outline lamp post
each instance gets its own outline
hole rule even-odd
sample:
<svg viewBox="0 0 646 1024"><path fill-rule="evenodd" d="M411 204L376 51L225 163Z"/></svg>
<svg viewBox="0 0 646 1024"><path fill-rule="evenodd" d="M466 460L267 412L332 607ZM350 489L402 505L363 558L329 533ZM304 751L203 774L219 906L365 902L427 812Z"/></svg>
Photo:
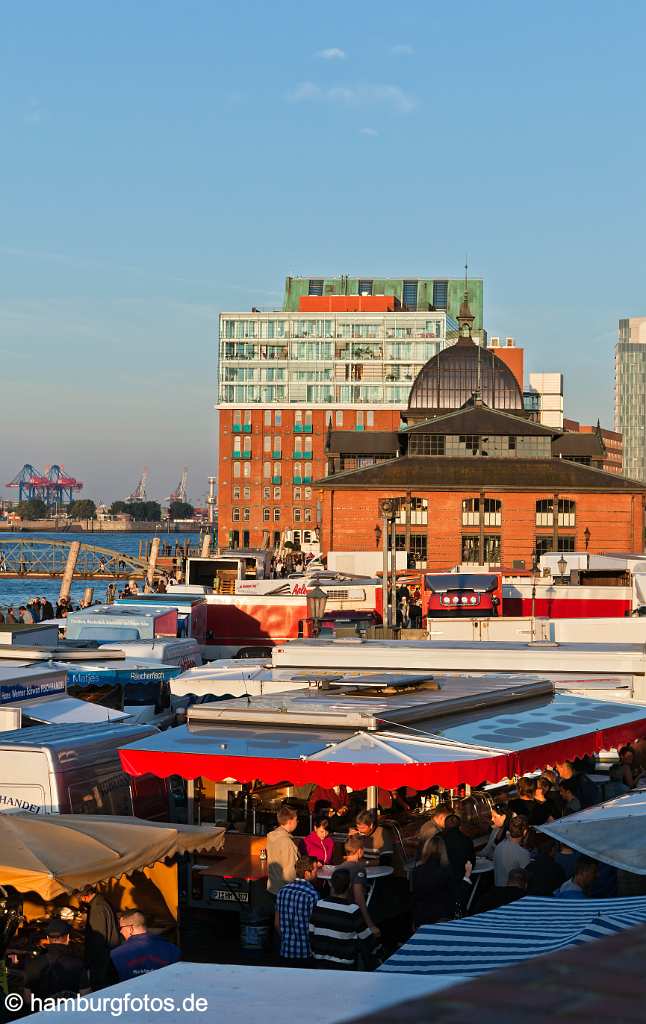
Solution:
<svg viewBox="0 0 646 1024"><path fill-rule="evenodd" d="M389 536L389 522L394 519L395 511L395 502L389 499L384 499L381 503L381 511L383 519L382 537L383 539L383 563L382 586L384 617L388 628L392 628L394 621L394 602L392 598L389 594L390 589L389 582L388 550Z"/></svg>
<svg viewBox="0 0 646 1024"><path fill-rule="evenodd" d="M562 582L566 575L568 564L562 554L557 563L558 572Z"/></svg>
<svg viewBox="0 0 646 1024"><path fill-rule="evenodd" d="M538 574L537 553L535 549L532 556L532 580L531 603L531 615L530 638L530 643L533 643L535 639L535 612L536 590L536 582Z"/></svg>
<svg viewBox="0 0 646 1024"><path fill-rule="evenodd" d="M306 598L308 617L312 619L313 625L314 636L319 637L321 630L321 622L323 618L327 601L327 594L318 586L316 586L308 592Z"/></svg>

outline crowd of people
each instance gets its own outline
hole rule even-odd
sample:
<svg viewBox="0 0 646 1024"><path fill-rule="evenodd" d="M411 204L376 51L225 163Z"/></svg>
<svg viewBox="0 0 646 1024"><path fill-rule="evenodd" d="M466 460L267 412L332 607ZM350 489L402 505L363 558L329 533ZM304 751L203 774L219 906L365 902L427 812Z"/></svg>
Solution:
<svg viewBox="0 0 646 1024"><path fill-rule="evenodd" d="M513 796L507 795L491 807L491 829L477 850L457 811L449 804L439 804L417 831L415 852L405 871L403 860L398 863L392 819L381 820L377 813L361 810L351 815L346 787L338 786L326 791L317 786L309 808L316 811L311 832L297 842L293 837L298 823L297 810L286 803L278 811L278 826L267 836L268 890L275 903L275 931L279 942L278 957L284 965L315 966L370 970L389 952L384 950L383 924L366 896L371 887L370 866L394 864L393 873L379 884L386 887L398 881L406 883L397 889L398 912L407 914L409 933L420 925L439 923L501 907L529 895L570 899L605 898L617 896L617 871L564 846L537 830L540 826L599 802L602 793L589 776L589 763L563 761L537 777L519 778ZM625 792L642 776L632 747L623 747L615 773L615 783ZM332 829L342 828L346 834L342 857L332 834ZM390 794L390 809L406 795ZM477 852L479 885L473 874ZM325 883L319 877L324 869Z"/></svg>
<svg viewBox="0 0 646 1024"><path fill-rule="evenodd" d="M79 929L62 916L51 916L43 928L38 930L27 953L23 993L26 1005L30 1005L32 995L40 1000L69 997L99 990L119 981L127 981L180 960L180 950L175 944L149 931L144 913L134 907L117 914L104 894L88 885L78 895L78 901L85 916L84 923Z"/></svg>
<svg viewBox="0 0 646 1024"><path fill-rule="evenodd" d="M24 604L17 606L8 605L5 609L0 607L0 623L32 625L56 618L65 618L70 611L78 610L78 605L74 606L70 598L63 597L57 602L55 607L49 599L44 596L35 596Z"/></svg>

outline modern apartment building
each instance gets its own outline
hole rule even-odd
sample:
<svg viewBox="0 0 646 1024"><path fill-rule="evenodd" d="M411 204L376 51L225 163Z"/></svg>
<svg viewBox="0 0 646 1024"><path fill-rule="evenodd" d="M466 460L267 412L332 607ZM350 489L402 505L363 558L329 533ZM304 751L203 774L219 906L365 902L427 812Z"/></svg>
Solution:
<svg viewBox="0 0 646 1024"><path fill-rule="evenodd" d="M563 374L556 372L550 373L529 373L529 390L526 403L537 415L537 419L542 425L562 430L564 413L564 393Z"/></svg>
<svg viewBox="0 0 646 1024"><path fill-rule="evenodd" d="M623 473L634 480L646 480L646 316L619 319L618 340L615 351L615 430L623 435Z"/></svg>
<svg viewBox="0 0 646 1024"><path fill-rule="evenodd" d="M307 544L316 540L321 514L312 490L312 481L326 474L325 440L329 430L397 431L415 377L428 360L457 339L457 317L465 286L464 280L405 279L287 278L284 310L221 313L220 318L219 362L219 472L218 497L220 546L274 546L287 537ZM487 339L482 328L482 280L470 280L467 285L478 341Z"/></svg>

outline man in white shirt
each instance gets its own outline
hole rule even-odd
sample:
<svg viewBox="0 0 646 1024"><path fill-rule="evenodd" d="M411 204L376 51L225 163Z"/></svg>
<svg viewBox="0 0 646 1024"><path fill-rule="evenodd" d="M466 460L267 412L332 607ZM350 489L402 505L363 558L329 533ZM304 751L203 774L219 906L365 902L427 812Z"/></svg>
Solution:
<svg viewBox="0 0 646 1024"><path fill-rule="evenodd" d="M493 858L494 868L494 881L496 887L504 887L508 885L509 872L518 868L524 869L530 861L529 851L523 847L522 843L527 831L527 820L521 816L514 816L510 821L506 838L496 846Z"/></svg>

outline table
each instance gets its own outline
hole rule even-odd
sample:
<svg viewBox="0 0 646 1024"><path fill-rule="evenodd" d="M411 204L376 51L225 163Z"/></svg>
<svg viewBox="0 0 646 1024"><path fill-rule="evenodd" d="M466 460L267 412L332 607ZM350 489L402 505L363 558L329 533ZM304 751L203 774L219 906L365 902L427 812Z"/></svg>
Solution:
<svg viewBox="0 0 646 1024"><path fill-rule="evenodd" d="M475 875L475 879L472 885L472 889L467 904L467 911L469 911L477 893L481 878L485 874L494 870L493 862L486 858L477 856L472 872L472 879Z"/></svg>
<svg viewBox="0 0 646 1024"><path fill-rule="evenodd" d="M366 875L369 880L373 880L391 875L394 870L392 866L380 865L375 865L366 867ZM319 871L317 877L324 880L329 880L336 869L343 867L343 864L325 865Z"/></svg>

